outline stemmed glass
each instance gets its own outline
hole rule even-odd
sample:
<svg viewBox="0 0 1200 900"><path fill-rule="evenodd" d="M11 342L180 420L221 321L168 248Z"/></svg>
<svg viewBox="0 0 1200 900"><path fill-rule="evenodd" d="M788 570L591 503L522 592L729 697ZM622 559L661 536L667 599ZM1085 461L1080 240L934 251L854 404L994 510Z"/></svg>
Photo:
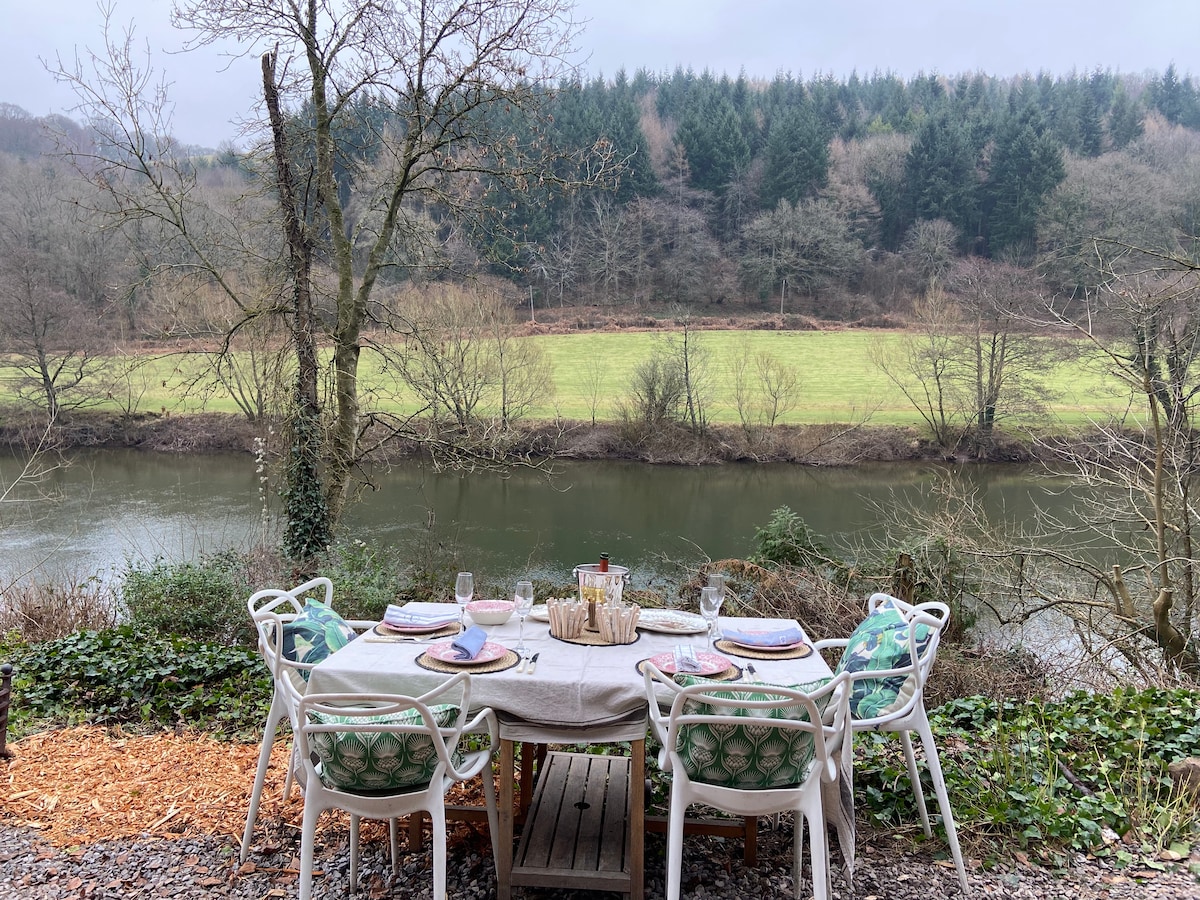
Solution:
<svg viewBox="0 0 1200 900"><path fill-rule="evenodd" d="M720 636L717 626L717 619L724 600L723 592L714 586L706 586L701 589L700 609L701 614L708 624L709 650L714 649L714 640Z"/></svg>
<svg viewBox="0 0 1200 900"><path fill-rule="evenodd" d="M455 599L460 608L460 628L465 628L465 611L473 596L473 575L469 572L459 572L456 579L455 590Z"/></svg>
<svg viewBox="0 0 1200 900"><path fill-rule="evenodd" d="M516 586L514 597L515 609L519 617L519 635L518 646L514 649L520 657L524 657L528 651L523 642L523 631L525 620L532 608L534 595L532 581L519 581Z"/></svg>

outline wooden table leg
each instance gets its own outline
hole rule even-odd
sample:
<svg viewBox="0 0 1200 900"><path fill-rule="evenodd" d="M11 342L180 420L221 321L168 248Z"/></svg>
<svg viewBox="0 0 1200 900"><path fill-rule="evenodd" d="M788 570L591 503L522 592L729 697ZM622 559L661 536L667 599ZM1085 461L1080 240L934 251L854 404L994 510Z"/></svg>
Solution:
<svg viewBox="0 0 1200 900"><path fill-rule="evenodd" d="M511 874L513 862L513 844L514 816L513 812L514 790L515 745L513 741L501 739L500 746L500 787L498 816L500 833L498 842L500 858L496 860L497 880L497 900L511 900Z"/></svg>
<svg viewBox="0 0 1200 900"><path fill-rule="evenodd" d="M407 826L407 831L409 852L415 853L421 851L423 846L423 834L424 814L420 812L415 812L408 815Z"/></svg>
<svg viewBox="0 0 1200 900"><path fill-rule="evenodd" d="M520 802L519 809L522 822L527 816L532 799L534 776L534 763L537 745L524 741L521 745L520 783Z"/></svg>
<svg viewBox="0 0 1200 900"><path fill-rule="evenodd" d="M743 818L744 836L744 861L748 867L755 867L757 864L757 817L753 816L749 816Z"/></svg>
<svg viewBox="0 0 1200 900"><path fill-rule="evenodd" d="M630 900L644 900L645 837L645 739L631 742L630 827Z"/></svg>

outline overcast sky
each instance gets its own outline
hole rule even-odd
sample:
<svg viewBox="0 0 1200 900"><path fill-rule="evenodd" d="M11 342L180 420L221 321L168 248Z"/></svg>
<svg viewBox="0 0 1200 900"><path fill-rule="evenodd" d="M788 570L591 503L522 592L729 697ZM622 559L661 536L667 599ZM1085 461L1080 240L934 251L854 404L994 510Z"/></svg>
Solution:
<svg viewBox="0 0 1200 900"><path fill-rule="evenodd" d="M590 73L614 74L619 68L671 71L675 66L768 78L783 70L805 78L813 74L888 71L907 77L921 72L951 75L977 71L1002 76L1044 71L1059 74L1101 66L1125 73L1160 72L1173 61L1181 74L1197 73L1195 59L1200 42L1200 0L578 0L576 16L589 22L580 39L580 56ZM233 121L250 113L261 79L257 63L246 59L230 62L211 50L177 54L187 35L170 29L167 0L114 0L116 24L134 23L140 40L149 42L156 68L172 83L176 133L186 141L212 146L235 136ZM0 0L0 102L14 103L37 115L70 111L73 95L47 73L39 59L73 59L77 50L102 48L101 13L93 0Z"/></svg>

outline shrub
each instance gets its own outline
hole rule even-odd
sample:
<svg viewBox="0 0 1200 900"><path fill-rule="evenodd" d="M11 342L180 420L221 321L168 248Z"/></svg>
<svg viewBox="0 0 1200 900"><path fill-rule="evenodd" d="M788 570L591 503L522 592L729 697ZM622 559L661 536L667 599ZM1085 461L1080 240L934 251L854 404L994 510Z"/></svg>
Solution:
<svg viewBox="0 0 1200 900"><path fill-rule="evenodd" d="M380 619L389 603L401 602L408 583L407 573L396 549L371 546L360 540L339 542L319 563L317 573L330 579L334 586L334 606L342 617L349 619Z"/></svg>
<svg viewBox="0 0 1200 900"><path fill-rule="evenodd" d="M1016 842L1050 863L1064 862L1063 849L1115 856L1117 863L1159 866L1160 852L1178 845L1193 845L1200 836L1200 810L1175 796L1166 766L1175 759L1200 755L1200 691L1118 688L1110 696L1078 691L1054 702L997 700L975 696L949 702L931 714L931 724L941 748L940 756L959 831L1004 847ZM856 735L855 786L873 823L887 827L914 821L916 814L899 743L877 734Z"/></svg>
<svg viewBox="0 0 1200 900"><path fill-rule="evenodd" d="M121 590L124 607L130 624L153 633L182 635L200 641L252 645L256 638L244 603L253 590L246 572L247 560L232 550L203 558L200 562L169 563L159 559L145 569L130 565L126 570Z"/></svg>
<svg viewBox="0 0 1200 900"><path fill-rule="evenodd" d="M15 649L14 710L17 732L37 721L51 720L57 723L130 723L159 726L181 725L248 736L261 726L271 695L269 677L257 653L245 649L150 632L128 625L101 631L83 631L58 639Z"/></svg>
<svg viewBox="0 0 1200 900"><path fill-rule="evenodd" d="M757 528L753 539L754 551L751 556L751 561L760 565L768 564L802 566L815 570L821 570L831 559L830 551L821 543L816 535L804 521L788 507L784 506L774 510L767 525Z"/></svg>
<svg viewBox="0 0 1200 900"><path fill-rule="evenodd" d="M0 608L0 632L16 631L27 643L59 638L78 630L110 627L116 624L117 602L111 587L95 576L84 578L68 576L61 582L42 580L12 585L3 592L3 604Z"/></svg>

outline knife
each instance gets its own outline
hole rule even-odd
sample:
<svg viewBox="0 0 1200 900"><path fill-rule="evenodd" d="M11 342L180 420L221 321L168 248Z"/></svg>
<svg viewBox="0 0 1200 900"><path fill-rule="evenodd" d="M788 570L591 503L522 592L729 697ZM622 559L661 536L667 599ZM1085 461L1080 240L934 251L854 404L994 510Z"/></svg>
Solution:
<svg viewBox="0 0 1200 900"><path fill-rule="evenodd" d="M529 659L525 670L527 674L532 675L534 671L541 652L535 654Z"/></svg>

